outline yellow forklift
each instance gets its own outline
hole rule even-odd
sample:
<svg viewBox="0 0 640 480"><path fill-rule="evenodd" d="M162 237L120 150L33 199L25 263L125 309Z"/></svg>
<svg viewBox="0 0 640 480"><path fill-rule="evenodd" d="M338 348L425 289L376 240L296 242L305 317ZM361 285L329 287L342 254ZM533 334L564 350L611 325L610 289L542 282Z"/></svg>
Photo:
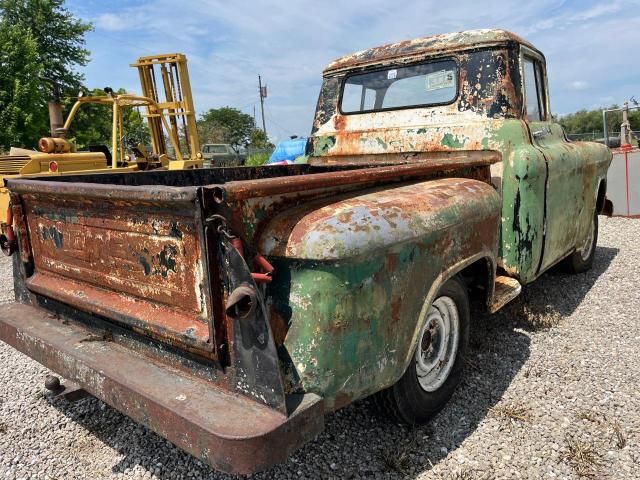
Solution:
<svg viewBox="0 0 640 480"><path fill-rule="evenodd" d="M20 176L58 175L64 173L130 171L154 169L185 169L202 167L203 161L200 151L193 100L185 55L176 53L140 57L132 66L138 69L142 95L118 94L105 87L106 96L79 96L62 125L62 115L59 101L49 102L49 112L52 136L40 138L37 151L12 148L9 155L0 156L0 247L5 252L13 248L14 239L8 192L4 186L4 178ZM88 147L89 151L77 151L74 145L65 138L79 109L85 104L98 104L111 111L112 119L111 145L92 145ZM124 111L130 108L143 109L149 129L151 144L149 150L143 143L126 132L124 126Z"/></svg>

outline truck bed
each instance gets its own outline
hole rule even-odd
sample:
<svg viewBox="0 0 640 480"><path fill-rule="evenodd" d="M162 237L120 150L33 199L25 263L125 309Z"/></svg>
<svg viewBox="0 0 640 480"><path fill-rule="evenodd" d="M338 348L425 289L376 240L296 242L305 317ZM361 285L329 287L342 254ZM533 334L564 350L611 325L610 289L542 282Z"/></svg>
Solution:
<svg viewBox="0 0 640 480"><path fill-rule="evenodd" d="M180 445L162 423L132 408L131 396L145 402L155 389L153 376L137 375L136 386L119 377L118 370L99 367L113 352L122 368L133 368L141 355L172 372L167 389L184 390L188 378L224 394L212 403L201 395L204 408L214 412L216 402L227 402L225 395L238 395L280 415L273 425L290 433L298 446L322 425L308 417L305 423L315 426L301 436L293 433L294 412L312 416L322 409L320 399L304 399L301 411L295 392L285 392L277 349L264 296L264 285L270 281L269 261L257 252L255 239L273 217L288 208L325 197L357 195L393 184L406 184L444 176L467 177L490 182L489 165L500 158L493 151L454 155L443 154L428 161L390 165L311 165L159 171L119 174L93 174L8 180L20 252L14 259L17 301L24 304L4 307L0 330L2 339ZM224 465L228 458L186 444L185 449L195 452L218 469L248 472L265 467L264 457L253 466ZM116 385L122 380L129 389L115 396L98 385ZM208 438L219 437L221 432L233 430L227 423L202 435ZM171 416L171 404L154 405L164 414ZM95 356L81 354L95 341ZM249 290L247 303L236 294ZM201 421L194 417L185 428Z"/></svg>

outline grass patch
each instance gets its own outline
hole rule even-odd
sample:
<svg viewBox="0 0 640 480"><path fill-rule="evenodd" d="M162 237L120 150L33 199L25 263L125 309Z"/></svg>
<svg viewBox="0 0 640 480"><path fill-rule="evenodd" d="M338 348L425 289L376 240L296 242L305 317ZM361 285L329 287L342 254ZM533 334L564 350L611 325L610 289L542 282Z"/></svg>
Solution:
<svg viewBox="0 0 640 480"><path fill-rule="evenodd" d="M395 471L404 475L408 474L408 469L410 465L410 455L417 445L418 441L416 432L413 432L411 439L407 442L395 448L390 448L383 451L380 456L383 464L386 471Z"/></svg>
<svg viewBox="0 0 640 480"><path fill-rule="evenodd" d="M621 426L617 421L616 421L611 424L614 433L613 436L616 445L618 449L622 449L626 446L627 442L626 435Z"/></svg>
<svg viewBox="0 0 640 480"><path fill-rule="evenodd" d="M461 469L463 470L458 470L451 473L445 478L448 480L489 480L493 478L489 472L478 472L473 470L465 469Z"/></svg>
<svg viewBox="0 0 640 480"><path fill-rule="evenodd" d="M493 407L489 411L491 415L497 418L501 418L510 420L514 422L516 421L523 422L528 422L531 420L530 413L530 409L524 405L512 404L508 404L506 405L497 405Z"/></svg>
<svg viewBox="0 0 640 480"><path fill-rule="evenodd" d="M601 464L600 456L592 445L582 441L576 440L569 436L565 437L566 445L566 450L563 454L563 458L569 463L577 474L583 477L596 477L598 474L598 469Z"/></svg>
<svg viewBox="0 0 640 480"><path fill-rule="evenodd" d="M474 476L470 470L461 470L453 473L448 476L448 480L475 480Z"/></svg>
<svg viewBox="0 0 640 480"><path fill-rule="evenodd" d="M265 153L255 153L257 154L252 154L248 156L245 162L245 166L259 166L264 165L268 160L271 154Z"/></svg>
<svg viewBox="0 0 640 480"><path fill-rule="evenodd" d="M38 391L38 392L34 394L33 398L36 400L48 399L46 398L48 397L47 394L43 391Z"/></svg>
<svg viewBox="0 0 640 480"><path fill-rule="evenodd" d="M540 308L533 308L525 303L522 309L522 315L528 325L534 330L548 330L559 325L562 319L562 315L558 312L554 310L549 306L547 306Z"/></svg>
<svg viewBox="0 0 640 480"><path fill-rule="evenodd" d="M524 324L523 327L531 331L546 331L559 325L564 316L551 305L541 305L536 298L531 298L531 294L529 294L525 291L518 297L504 307L504 313L509 317L514 317Z"/></svg>
<svg viewBox="0 0 640 480"><path fill-rule="evenodd" d="M608 420L606 416L607 415L594 413L593 411L587 410L581 410L576 415L577 419L585 420L598 425L600 427L606 431L609 427L612 431L612 434L610 438L618 449L623 449L627 444L627 436L619 422L616 420Z"/></svg>
<svg viewBox="0 0 640 480"><path fill-rule="evenodd" d="M465 366L477 372L481 372L482 371L480 365L477 360L472 359L468 357L464 357Z"/></svg>
<svg viewBox="0 0 640 480"><path fill-rule="evenodd" d="M577 418L581 420L585 420L590 422L593 423L602 424L602 419L598 418L598 414L595 413L589 410L580 410L576 415Z"/></svg>

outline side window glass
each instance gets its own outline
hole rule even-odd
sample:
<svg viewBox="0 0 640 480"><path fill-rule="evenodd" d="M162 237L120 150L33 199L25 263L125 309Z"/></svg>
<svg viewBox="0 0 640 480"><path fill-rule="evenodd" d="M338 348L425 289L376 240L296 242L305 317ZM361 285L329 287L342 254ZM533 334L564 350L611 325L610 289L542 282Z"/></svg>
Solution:
<svg viewBox="0 0 640 480"><path fill-rule="evenodd" d="M533 60L525 57L524 60L524 76L525 98L525 102L528 121L539 121L542 119L540 107L540 93L537 86L536 71Z"/></svg>
<svg viewBox="0 0 640 480"><path fill-rule="evenodd" d="M540 114L542 120L548 120L546 94L542 64L539 62L535 62L536 81L538 88L538 101L540 108Z"/></svg>
<svg viewBox="0 0 640 480"><path fill-rule="evenodd" d="M356 84L346 83L343 94L342 105L343 110L349 112L366 110L370 110L374 109L376 95L375 94L375 90Z"/></svg>

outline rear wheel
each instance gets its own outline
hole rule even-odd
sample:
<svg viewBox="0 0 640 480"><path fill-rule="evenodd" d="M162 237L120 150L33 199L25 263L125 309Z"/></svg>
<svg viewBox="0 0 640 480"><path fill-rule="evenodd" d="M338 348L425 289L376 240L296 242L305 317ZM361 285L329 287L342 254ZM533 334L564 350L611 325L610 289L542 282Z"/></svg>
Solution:
<svg viewBox="0 0 640 480"><path fill-rule="evenodd" d="M598 218L597 213L594 213L590 227L587 234L581 243L572 254L567 257L562 263L562 269L569 273L582 273L590 270L593 264L596 249L598 234Z"/></svg>
<svg viewBox="0 0 640 480"><path fill-rule="evenodd" d="M376 402L383 411L399 421L409 424L420 424L426 422L442 408L453 394L462 377L464 357L467 349L470 319L468 298L466 288L458 279L451 279L442 286L423 319L417 345L411 362L403 375L396 384L376 394Z"/></svg>

